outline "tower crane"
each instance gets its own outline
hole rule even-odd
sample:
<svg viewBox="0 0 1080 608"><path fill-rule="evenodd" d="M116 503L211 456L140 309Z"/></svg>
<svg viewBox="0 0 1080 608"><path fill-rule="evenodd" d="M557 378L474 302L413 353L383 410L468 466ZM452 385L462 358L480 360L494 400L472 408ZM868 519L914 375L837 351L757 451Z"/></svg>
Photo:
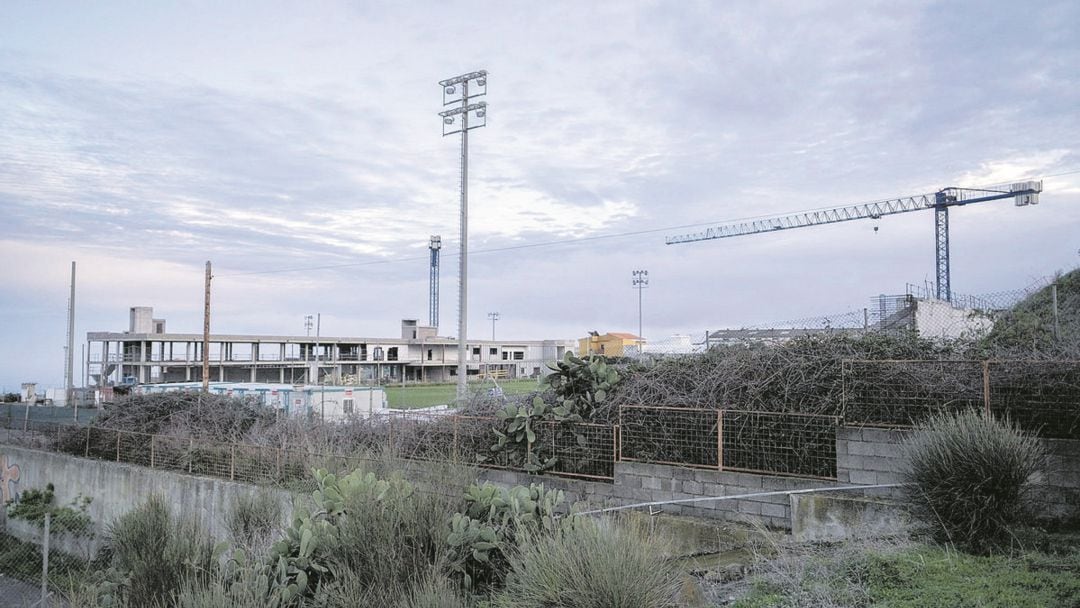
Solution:
<svg viewBox="0 0 1080 608"><path fill-rule="evenodd" d="M702 232L666 237L667 245L741 236L864 219L877 219L883 216L933 209L935 216L936 274L936 298L951 302L949 247L949 208L1002 199L1013 198L1016 206L1036 205L1042 188L1042 181L1026 181L1006 185L983 188L947 187L937 192L823 210L818 210L712 227Z"/></svg>

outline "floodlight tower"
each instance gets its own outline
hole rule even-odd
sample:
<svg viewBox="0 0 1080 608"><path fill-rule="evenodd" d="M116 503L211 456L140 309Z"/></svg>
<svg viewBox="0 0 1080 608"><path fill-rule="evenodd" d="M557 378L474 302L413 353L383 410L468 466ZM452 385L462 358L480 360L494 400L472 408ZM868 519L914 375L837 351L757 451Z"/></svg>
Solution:
<svg viewBox="0 0 1080 608"><path fill-rule="evenodd" d="M642 297L643 289L648 287L649 282L647 270L632 270L633 281L633 285L639 292L639 328L638 337L639 355L643 349L642 343L643 339L642 328L642 307L643 299Z"/></svg>
<svg viewBox="0 0 1080 608"><path fill-rule="evenodd" d="M439 81L443 94L443 106L455 105L459 106L439 113L443 120L443 136L461 133L460 222L459 293L458 361L457 368L457 399L464 399L466 395L467 309L468 200L467 196L468 172L468 132L473 129L486 126L486 102L469 103L473 99L487 94L487 71L481 70Z"/></svg>
<svg viewBox="0 0 1080 608"><path fill-rule="evenodd" d="M492 322L492 340L494 343L496 334L495 330L496 324L500 317L500 312L489 312L487 316Z"/></svg>
<svg viewBox="0 0 1080 608"><path fill-rule="evenodd" d="M429 326L437 328L439 324L439 270L441 243L441 235L432 235L429 242L430 258L429 295Z"/></svg>

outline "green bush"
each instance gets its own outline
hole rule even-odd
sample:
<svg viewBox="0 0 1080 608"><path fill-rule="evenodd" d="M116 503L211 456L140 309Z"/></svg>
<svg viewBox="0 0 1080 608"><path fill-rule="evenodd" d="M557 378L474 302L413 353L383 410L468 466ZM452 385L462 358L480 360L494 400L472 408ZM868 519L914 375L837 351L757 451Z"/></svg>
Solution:
<svg viewBox="0 0 1080 608"><path fill-rule="evenodd" d="M957 414L940 413L919 424L902 445L905 480L913 485L910 493L915 512L923 521L932 524L942 539L975 552L989 552L1006 540L1008 527L1022 520L1028 506L1031 476L1038 470L1044 456L1041 445L1035 437L1026 435L1009 422L1001 422L978 411L971 410Z"/></svg>
<svg viewBox="0 0 1080 608"><path fill-rule="evenodd" d="M225 525L233 545L244 550L249 554L260 556L266 553L283 524L283 509L279 498L269 490L264 489L257 492L239 494L234 500L225 516Z"/></svg>
<svg viewBox="0 0 1080 608"><path fill-rule="evenodd" d="M67 506L55 505L54 485L50 483L43 489L28 489L21 494L18 499L7 502L7 516L16 519L23 519L43 528L46 513L50 515L50 533L69 533L75 536L85 537L93 535L93 522L87 513L91 498L79 495Z"/></svg>
<svg viewBox="0 0 1080 608"><path fill-rule="evenodd" d="M552 533L531 534L522 538L511 558L512 571L507 578L505 590L494 601L495 606L521 608L558 606L566 608L656 608L671 605L679 580L676 564L664 557L657 538L648 533L641 527L611 520L603 521L576 518L564 521L558 530Z"/></svg>
<svg viewBox="0 0 1080 608"><path fill-rule="evenodd" d="M174 518L164 498L154 494L143 503L108 526L101 558L108 564L108 570L103 573L104 583L102 589L116 603L126 602L132 606L151 606L164 601L180 590L185 581L202 580L214 573L216 564L212 540L196 521L185 518Z"/></svg>
<svg viewBox="0 0 1080 608"><path fill-rule="evenodd" d="M465 492L466 510L454 514L450 522L450 533L447 539L450 571L459 576L466 588L481 588L499 584L509 569L508 554L520 535L554 529L556 525L555 513L565 496L561 490L545 490L543 483L505 489L486 482L482 485L471 485Z"/></svg>

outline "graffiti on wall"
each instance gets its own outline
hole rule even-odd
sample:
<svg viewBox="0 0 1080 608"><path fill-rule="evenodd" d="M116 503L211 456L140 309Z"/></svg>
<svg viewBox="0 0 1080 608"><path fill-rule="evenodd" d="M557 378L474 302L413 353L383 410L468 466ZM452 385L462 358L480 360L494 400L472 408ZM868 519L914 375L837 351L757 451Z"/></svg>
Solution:
<svg viewBox="0 0 1080 608"><path fill-rule="evenodd" d="M0 502L5 503L15 498L14 488L12 487L20 480L20 471L19 466L13 463L9 463L7 455L0 454L0 498Z"/></svg>

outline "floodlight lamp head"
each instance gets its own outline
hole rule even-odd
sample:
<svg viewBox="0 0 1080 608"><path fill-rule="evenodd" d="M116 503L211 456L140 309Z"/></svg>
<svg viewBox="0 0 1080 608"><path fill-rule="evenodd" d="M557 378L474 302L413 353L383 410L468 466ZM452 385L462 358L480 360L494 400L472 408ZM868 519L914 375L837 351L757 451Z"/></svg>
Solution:
<svg viewBox="0 0 1080 608"><path fill-rule="evenodd" d="M486 86L486 78L481 78L477 80L477 84L480 86Z"/></svg>
<svg viewBox="0 0 1080 608"><path fill-rule="evenodd" d="M445 88L445 93L449 95L451 95L455 93L457 89L453 86L449 86Z"/></svg>
<svg viewBox="0 0 1080 608"><path fill-rule="evenodd" d="M451 125L454 121L453 117L447 116L448 117L444 117L444 124Z"/></svg>

